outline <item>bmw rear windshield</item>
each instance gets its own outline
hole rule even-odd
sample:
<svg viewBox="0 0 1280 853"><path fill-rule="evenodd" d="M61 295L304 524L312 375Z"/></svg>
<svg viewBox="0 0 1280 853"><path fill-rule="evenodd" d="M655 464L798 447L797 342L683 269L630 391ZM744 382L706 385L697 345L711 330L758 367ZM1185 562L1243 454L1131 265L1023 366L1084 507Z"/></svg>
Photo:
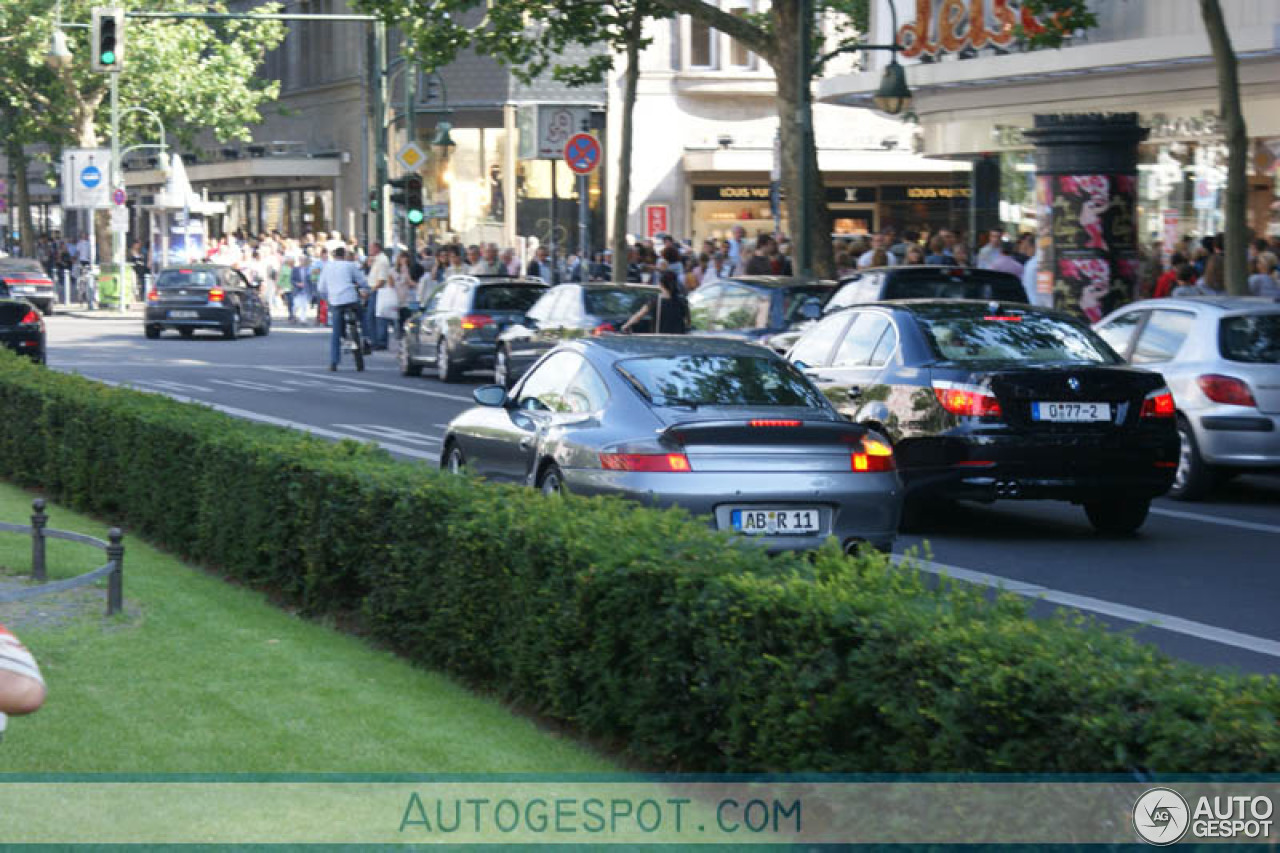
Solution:
<svg viewBox="0 0 1280 853"><path fill-rule="evenodd" d="M525 312L542 296L546 288L533 285L481 285L475 294L473 310Z"/></svg>
<svg viewBox="0 0 1280 853"><path fill-rule="evenodd" d="M1280 363L1280 312L1237 316L1224 318L1220 323L1219 340L1221 355L1227 360L1239 362L1274 364Z"/></svg>
<svg viewBox="0 0 1280 853"><path fill-rule="evenodd" d="M798 407L826 409L825 399L790 363L766 356L700 354L627 359L617 364L618 372L649 401L658 406Z"/></svg>
<svg viewBox="0 0 1280 853"><path fill-rule="evenodd" d="M882 298L888 300L919 298L976 299L993 299L1005 302L1025 303L1027 299L1025 290L1019 280L1010 274L957 268L954 272L926 268L922 269L896 269L889 273Z"/></svg>
<svg viewBox="0 0 1280 853"><path fill-rule="evenodd" d="M993 362L1031 364L1085 363L1106 364L1120 363L1120 359L1098 336L1082 324L1063 316L997 305L985 307L968 304L915 306L912 312L937 356L945 362L964 363Z"/></svg>
<svg viewBox="0 0 1280 853"><path fill-rule="evenodd" d="M161 271L156 281L157 288L181 288L185 287L202 288L212 288L218 286L218 276L213 270L187 269L171 269Z"/></svg>

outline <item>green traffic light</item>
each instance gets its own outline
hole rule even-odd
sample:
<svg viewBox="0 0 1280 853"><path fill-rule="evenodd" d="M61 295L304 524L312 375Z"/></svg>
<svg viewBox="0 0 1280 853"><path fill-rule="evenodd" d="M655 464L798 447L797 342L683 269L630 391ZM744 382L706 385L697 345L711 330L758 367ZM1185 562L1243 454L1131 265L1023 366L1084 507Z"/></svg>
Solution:
<svg viewBox="0 0 1280 853"><path fill-rule="evenodd" d="M102 65L114 65L116 61L116 54L112 51L105 51L101 54L100 61Z"/></svg>
<svg viewBox="0 0 1280 853"><path fill-rule="evenodd" d="M410 223L415 225L423 223L423 211L416 209L407 211L407 218Z"/></svg>

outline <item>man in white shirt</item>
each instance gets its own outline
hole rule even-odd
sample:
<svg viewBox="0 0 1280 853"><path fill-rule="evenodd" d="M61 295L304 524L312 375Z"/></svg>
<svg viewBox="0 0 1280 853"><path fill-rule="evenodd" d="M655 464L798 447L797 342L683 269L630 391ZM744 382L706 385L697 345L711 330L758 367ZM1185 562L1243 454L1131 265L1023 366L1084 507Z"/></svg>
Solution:
<svg viewBox="0 0 1280 853"><path fill-rule="evenodd" d="M359 289L366 285L365 277L356 264L346 260L346 249L340 246L334 249L330 259L321 270L317 287L317 294L328 302L331 325L330 354L330 371L336 371L341 352L341 343L347 312L360 310Z"/></svg>
<svg viewBox="0 0 1280 853"><path fill-rule="evenodd" d="M991 269L991 264L1001 253L1001 246L1003 239L1003 230L998 228L988 231L988 243L979 249L977 259L978 268Z"/></svg>
<svg viewBox="0 0 1280 853"><path fill-rule="evenodd" d="M887 258L888 266L896 266L897 260L886 244L886 238L884 234L877 233L871 235L871 248L858 258L858 264L859 268L863 268L872 266L876 250L884 249Z"/></svg>
<svg viewBox="0 0 1280 853"><path fill-rule="evenodd" d="M372 294L365 313L364 324L365 333L375 349L387 349L388 339L381 333L376 315L376 306L379 289L392 287L392 271L390 261L379 242L373 242L370 246L370 261L367 278Z"/></svg>

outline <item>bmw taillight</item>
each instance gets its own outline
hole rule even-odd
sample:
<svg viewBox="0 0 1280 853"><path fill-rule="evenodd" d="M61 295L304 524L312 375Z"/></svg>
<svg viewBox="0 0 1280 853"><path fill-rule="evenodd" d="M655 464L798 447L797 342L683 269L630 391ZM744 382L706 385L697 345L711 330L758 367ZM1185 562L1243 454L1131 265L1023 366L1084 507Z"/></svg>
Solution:
<svg viewBox="0 0 1280 853"><path fill-rule="evenodd" d="M937 399L946 411L954 415L981 417L999 417L1003 414L1000 404L996 397L985 388L955 383L941 384L935 383L934 388Z"/></svg>
<svg viewBox="0 0 1280 853"><path fill-rule="evenodd" d="M20 321L20 325L42 325L42 317L39 312L33 309L29 309Z"/></svg>
<svg viewBox="0 0 1280 853"><path fill-rule="evenodd" d="M1171 418L1175 416L1176 408L1171 392L1166 388L1161 388L1146 395L1144 399L1140 413L1141 418Z"/></svg>
<svg viewBox="0 0 1280 853"><path fill-rule="evenodd" d="M220 288L211 288L208 294L208 298L209 302L223 302L225 298L225 291Z"/></svg>
<svg viewBox="0 0 1280 853"><path fill-rule="evenodd" d="M1212 374L1197 377L1197 384L1208 399L1216 403L1250 407L1256 407L1257 403L1247 383L1240 379L1228 376Z"/></svg>
<svg viewBox="0 0 1280 853"><path fill-rule="evenodd" d="M491 316L482 314L469 314L461 317L461 327L465 330L476 330L494 324L494 320Z"/></svg>
<svg viewBox="0 0 1280 853"><path fill-rule="evenodd" d="M609 323L603 323L592 329L592 336L599 336L606 333L616 332L617 330L613 324Z"/></svg>
<svg viewBox="0 0 1280 853"><path fill-rule="evenodd" d="M896 467L891 447L883 442L870 438L862 438L861 443L861 448L852 454L851 463L851 469L855 472L884 472L893 471Z"/></svg>
<svg viewBox="0 0 1280 853"><path fill-rule="evenodd" d="M691 468L687 455L680 453L640 454L632 453L601 453L600 458L602 467L606 470L638 472L690 472Z"/></svg>
<svg viewBox="0 0 1280 853"><path fill-rule="evenodd" d="M147 301L158 301L160 297L157 291L153 289L147 293Z"/></svg>

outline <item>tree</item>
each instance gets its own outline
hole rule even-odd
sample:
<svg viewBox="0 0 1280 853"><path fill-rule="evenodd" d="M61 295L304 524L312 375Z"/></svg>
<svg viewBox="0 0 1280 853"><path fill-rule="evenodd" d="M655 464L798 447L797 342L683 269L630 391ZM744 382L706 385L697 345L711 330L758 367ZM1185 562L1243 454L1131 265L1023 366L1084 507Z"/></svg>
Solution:
<svg viewBox="0 0 1280 853"><path fill-rule="evenodd" d="M250 126L261 120L260 107L278 97L278 83L261 81L254 76L266 53L281 42L285 31L282 23L266 21L231 21L214 24L202 21L130 20L126 26L124 66L119 78L121 108L142 104L159 114L171 138L189 144L200 131L211 130L218 139L250 139ZM0 72L6 83L0 102L5 106L5 129L15 128L17 136L5 136L10 145L48 144L55 148L70 144L97 148L110 118L104 103L109 87L108 75L89 71L88 29L67 29L67 39L74 58L67 67L50 72L44 60L55 24L53 5L41 0L5 0L0 10ZM154 141L154 126L132 113L121 122L122 142ZM62 0L62 22L88 23L95 0ZM165 4L170 11L225 11L222 5L177 1ZM125 9L153 8L143 0L124 0ZM277 5L259 6L261 12L276 11Z"/></svg>
<svg viewBox="0 0 1280 853"><path fill-rule="evenodd" d="M1218 0L1200 0L1201 11L1212 48L1218 77L1220 107L1228 149L1228 177L1225 208L1224 247L1224 269L1227 292L1234 295L1248 295L1247 244L1246 220L1247 210L1246 166L1248 155L1248 140L1239 91L1237 60Z"/></svg>
<svg viewBox="0 0 1280 853"><path fill-rule="evenodd" d="M644 20L663 14L655 0L599 0L569 3L546 0L364 0L359 4L401 30L412 44L416 61L432 69L446 65L468 46L507 65L513 74L526 83L549 71L552 78L574 87L602 82L613 69L617 54L624 54L627 60L621 109L622 129L618 145L619 175L611 239L614 258L614 281L625 281L634 111L640 52L648 43L643 33ZM467 26L471 15L482 8L485 16L477 25Z"/></svg>

